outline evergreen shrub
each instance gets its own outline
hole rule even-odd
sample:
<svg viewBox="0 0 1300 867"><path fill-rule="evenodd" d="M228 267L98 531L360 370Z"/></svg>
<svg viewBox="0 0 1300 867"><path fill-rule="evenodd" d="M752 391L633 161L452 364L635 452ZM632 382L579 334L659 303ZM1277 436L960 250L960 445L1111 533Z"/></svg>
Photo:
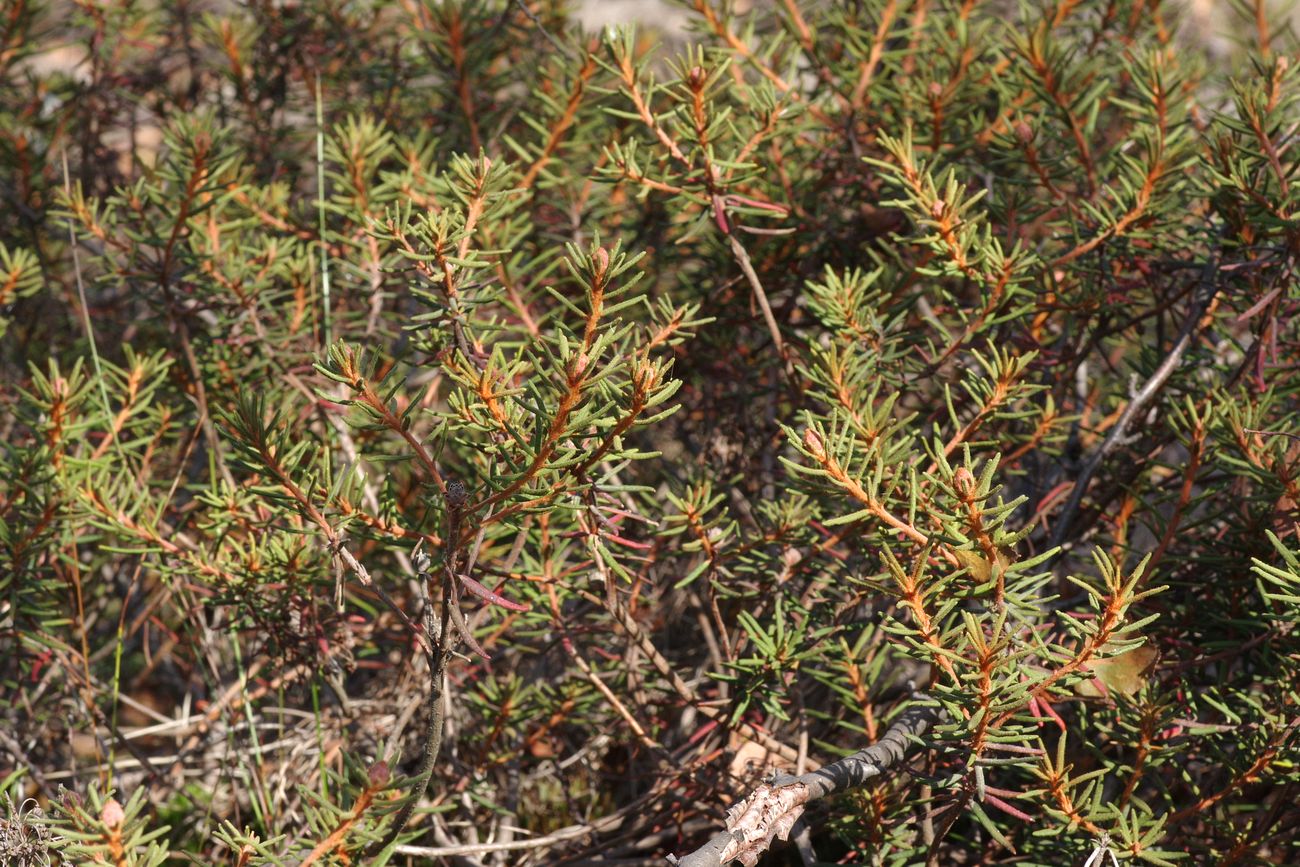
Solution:
<svg viewBox="0 0 1300 867"><path fill-rule="evenodd" d="M1233 3L1232 45L1198 37L1192 11L1160 0L686 1L684 36L647 26L592 32L559 0L7 0L0 21L0 743L0 862L7 864L708 864L1300 864L1300 375L1300 104L1296 42L1272 3Z"/></svg>

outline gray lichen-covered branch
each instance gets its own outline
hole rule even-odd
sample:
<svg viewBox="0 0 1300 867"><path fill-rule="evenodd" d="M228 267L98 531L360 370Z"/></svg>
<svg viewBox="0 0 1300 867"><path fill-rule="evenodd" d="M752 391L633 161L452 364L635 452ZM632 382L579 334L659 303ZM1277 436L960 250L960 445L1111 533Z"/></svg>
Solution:
<svg viewBox="0 0 1300 867"><path fill-rule="evenodd" d="M727 827L694 852L680 858L669 855L667 863L681 867L720 867L733 861L752 867L775 839L786 839L807 804L837 792L856 788L902 762L917 742L942 716L942 708L929 702L927 696L917 695L914 702L876 743L820 769L797 776L778 777L772 784L764 784L728 810Z"/></svg>

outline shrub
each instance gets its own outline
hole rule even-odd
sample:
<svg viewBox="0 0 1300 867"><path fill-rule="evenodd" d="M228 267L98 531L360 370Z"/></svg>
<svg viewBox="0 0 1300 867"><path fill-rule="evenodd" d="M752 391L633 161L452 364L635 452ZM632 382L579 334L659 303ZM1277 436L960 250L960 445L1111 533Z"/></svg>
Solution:
<svg viewBox="0 0 1300 867"><path fill-rule="evenodd" d="M0 21L0 288L5 439L0 468L0 655L5 858L72 863L607 863L680 854L682 864L764 863L1297 863L1300 614L1297 98L1294 39L1262 2L1242 10L1242 44L1216 56L1180 31L1178 10L1153 1L773 3L742 14L709 0L690 0L691 33L677 50L629 28L589 34L555 2L307 1L279 4L13 3Z"/></svg>

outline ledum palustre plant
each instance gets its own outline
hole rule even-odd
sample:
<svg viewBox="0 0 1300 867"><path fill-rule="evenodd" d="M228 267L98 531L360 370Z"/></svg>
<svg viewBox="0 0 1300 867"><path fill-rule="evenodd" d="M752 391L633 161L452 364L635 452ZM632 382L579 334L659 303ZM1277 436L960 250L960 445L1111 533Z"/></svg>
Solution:
<svg viewBox="0 0 1300 867"><path fill-rule="evenodd" d="M244 3L9 0L0 14L0 788L0 861L9 864L708 864L1291 864L1299 862L1300 432L1297 46L1276 3L1233 3L1217 39L1180 3L885 0L676 5L689 30L586 29L570 4L530 0Z"/></svg>

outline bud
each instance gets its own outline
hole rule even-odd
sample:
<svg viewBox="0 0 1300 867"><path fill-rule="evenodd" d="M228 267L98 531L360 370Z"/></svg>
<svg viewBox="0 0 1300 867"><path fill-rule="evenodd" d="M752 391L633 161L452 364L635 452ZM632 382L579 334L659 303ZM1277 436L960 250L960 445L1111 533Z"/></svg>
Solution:
<svg viewBox="0 0 1300 867"><path fill-rule="evenodd" d="M1034 139L1034 131L1025 121L1021 120L1015 125L1014 130L1016 137L1024 144L1028 144Z"/></svg>
<svg viewBox="0 0 1300 867"><path fill-rule="evenodd" d="M697 90L702 87L707 78L707 74L705 70L699 66L695 66L687 73L687 82L690 87Z"/></svg>
<svg viewBox="0 0 1300 867"><path fill-rule="evenodd" d="M815 430L809 428L804 431L803 441L804 445L807 450L814 458L821 459L825 457L825 453L823 441L819 435Z"/></svg>
<svg viewBox="0 0 1300 867"><path fill-rule="evenodd" d="M932 99L936 99L943 93L943 87L937 82L931 82L928 88L929 95Z"/></svg>
<svg viewBox="0 0 1300 867"><path fill-rule="evenodd" d="M657 381L657 372L655 366L648 361L642 360L637 366L634 378L634 382L636 386L640 391L645 392L654 387Z"/></svg>
<svg viewBox="0 0 1300 867"><path fill-rule="evenodd" d="M458 480L452 480L447 483L445 493L445 500L448 506L454 509L458 509L462 507L466 504L468 497L467 489L464 483Z"/></svg>
<svg viewBox="0 0 1300 867"><path fill-rule="evenodd" d="M369 768L368 773L368 777L369 783L372 788L381 788L387 786L391 778L391 772L387 763L383 761L378 761Z"/></svg>
<svg viewBox="0 0 1300 867"><path fill-rule="evenodd" d="M592 260L595 267L595 276L598 282L603 282L609 265L609 253L602 247L598 247L592 255Z"/></svg>
<svg viewBox="0 0 1300 867"><path fill-rule="evenodd" d="M954 488L957 494L963 498L970 498L975 492L977 487L975 479L968 469L961 467L956 470L953 478Z"/></svg>
<svg viewBox="0 0 1300 867"><path fill-rule="evenodd" d="M931 211L934 218L938 219L942 217L947 209L947 205L945 201L941 199L936 199L932 205Z"/></svg>
<svg viewBox="0 0 1300 867"><path fill-rule="evenodd" d="M125 818L124 811L119 802L114 799L109 799L104 805L101 811L100 818L104 825L110 828L115 828L121 826Z"/></svg>

